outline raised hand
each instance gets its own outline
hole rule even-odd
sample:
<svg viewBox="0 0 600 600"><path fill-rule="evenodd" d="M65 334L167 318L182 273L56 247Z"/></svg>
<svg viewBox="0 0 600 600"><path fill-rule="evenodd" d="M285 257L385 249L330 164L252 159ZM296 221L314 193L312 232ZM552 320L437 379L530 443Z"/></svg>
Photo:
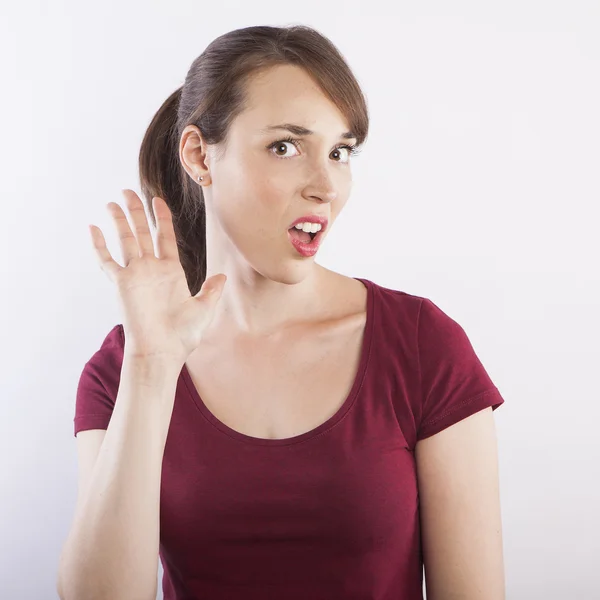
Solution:
<svg viewBox="0 0 600 600"><path fill-rule="evenodd" d="M189 355L201 342L203 333L212 320L227 277L222 273L214 275L207 279L196 296L191 296L179 257L173 225L172 214L164 200L158 197L153 198L152 203L157 225L156 253L142 201L133 190L123 190L133 225L133 233L123 209L117 203L109 202L107 206L117 229L125 266L119 265L112 257L107 248L104 236L98 227L90 225L91 236L101 268L116 286L123 315L123 325L125 333L125 351L131 355L143 357L162 357L183 364Z"/></svg>

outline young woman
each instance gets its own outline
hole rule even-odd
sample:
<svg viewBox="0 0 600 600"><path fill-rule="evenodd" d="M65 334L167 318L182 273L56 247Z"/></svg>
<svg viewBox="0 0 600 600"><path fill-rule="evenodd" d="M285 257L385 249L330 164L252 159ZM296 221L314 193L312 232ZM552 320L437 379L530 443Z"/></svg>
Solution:
<svg viewBox="0 0 600 600"><path fill-rule="evenodd" d="M328 270L315 262L316 252L349 198L352 182L351 159L367 138L368 114L365 98L343 57L328 39L310 27L262 27L235 30L214 40L190 68L184 84L167 99L150 124L140 151L141 190L157 234L155 247L141 199L131 190L123 190L133 229L119 204L108 203L120 240L125 266L115 263L98 228L90 228L100 265L118 290L123 316L85 366L77 390L75 423L80 469L79 492L73 524L61 556L58 587L61 598L154 599L159 555L164 569L162 585L165 600L339 599L410 600L423 599L423 566L428 600L503 600L504 583L496 440L492 411L504 402L461 327L430 300Z"/></svg>

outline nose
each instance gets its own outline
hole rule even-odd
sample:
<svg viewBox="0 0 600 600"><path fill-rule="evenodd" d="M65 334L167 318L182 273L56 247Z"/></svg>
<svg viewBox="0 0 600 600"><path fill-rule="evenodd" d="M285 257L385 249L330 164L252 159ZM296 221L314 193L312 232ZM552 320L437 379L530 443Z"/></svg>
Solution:
<svg viewBox="0 0 600 600"><path fill-rule="evenodd" d="M310 184L306 186L305 193L307 197L320 200L320 201L329 203L335 201L338 195L338 191L332 178L325 168L320 169L322 170L313 171L313 176Z"/></svg>
<svg viewBox="0 0 600 600"><path fill-rule="evenodd" d="M325 191L315 194L314 196L322 202L325 203L329 203L333 202L336 198L338 194L334 191Z"/></svg>

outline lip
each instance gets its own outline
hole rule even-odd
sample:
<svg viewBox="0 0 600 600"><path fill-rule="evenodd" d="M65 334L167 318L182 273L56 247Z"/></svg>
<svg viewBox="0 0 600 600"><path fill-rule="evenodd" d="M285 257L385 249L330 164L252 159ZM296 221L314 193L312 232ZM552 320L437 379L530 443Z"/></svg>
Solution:
<svg viewBox="0 0 600 600"><path fill-rule="evenodd" d="M328 223L327 217L313 214L314 215L306 215L295 220L288 228L288 230L296 226L296 224L305 222L321 224L322 227L319 233L320 233L326 230Z"/></svg>

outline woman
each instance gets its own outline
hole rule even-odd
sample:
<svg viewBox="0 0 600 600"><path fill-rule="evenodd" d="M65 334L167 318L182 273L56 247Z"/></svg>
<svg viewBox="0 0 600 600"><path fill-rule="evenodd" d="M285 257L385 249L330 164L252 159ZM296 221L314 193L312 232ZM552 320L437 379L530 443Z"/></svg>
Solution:
<svg viewBox="0 0 600 600"><path fill-rule="evenodd" d="M331 271L315 263L315 254L351 195L351 159L367 138L368 114L364 95L341 54L327 38L307 26L286 27L248 27L221 36L192 64L183 86L168 98L150 124L140 151L141 189L157 233L156 256L141 200L130 190L123 190L134 230L119 205L109 202L126 264L122 268L110 256L99 228L91 228L101 267L118 287L123 316L85 366L77 390L75 426L80 464L79 496L73 524L61 557L58 588L61 598L155 598L159 553L164 569L164 599L422 599L424 566L428 600L505 598L496 445L492 412L504 402L473 349L463 329L430 300Z"/></svg>

